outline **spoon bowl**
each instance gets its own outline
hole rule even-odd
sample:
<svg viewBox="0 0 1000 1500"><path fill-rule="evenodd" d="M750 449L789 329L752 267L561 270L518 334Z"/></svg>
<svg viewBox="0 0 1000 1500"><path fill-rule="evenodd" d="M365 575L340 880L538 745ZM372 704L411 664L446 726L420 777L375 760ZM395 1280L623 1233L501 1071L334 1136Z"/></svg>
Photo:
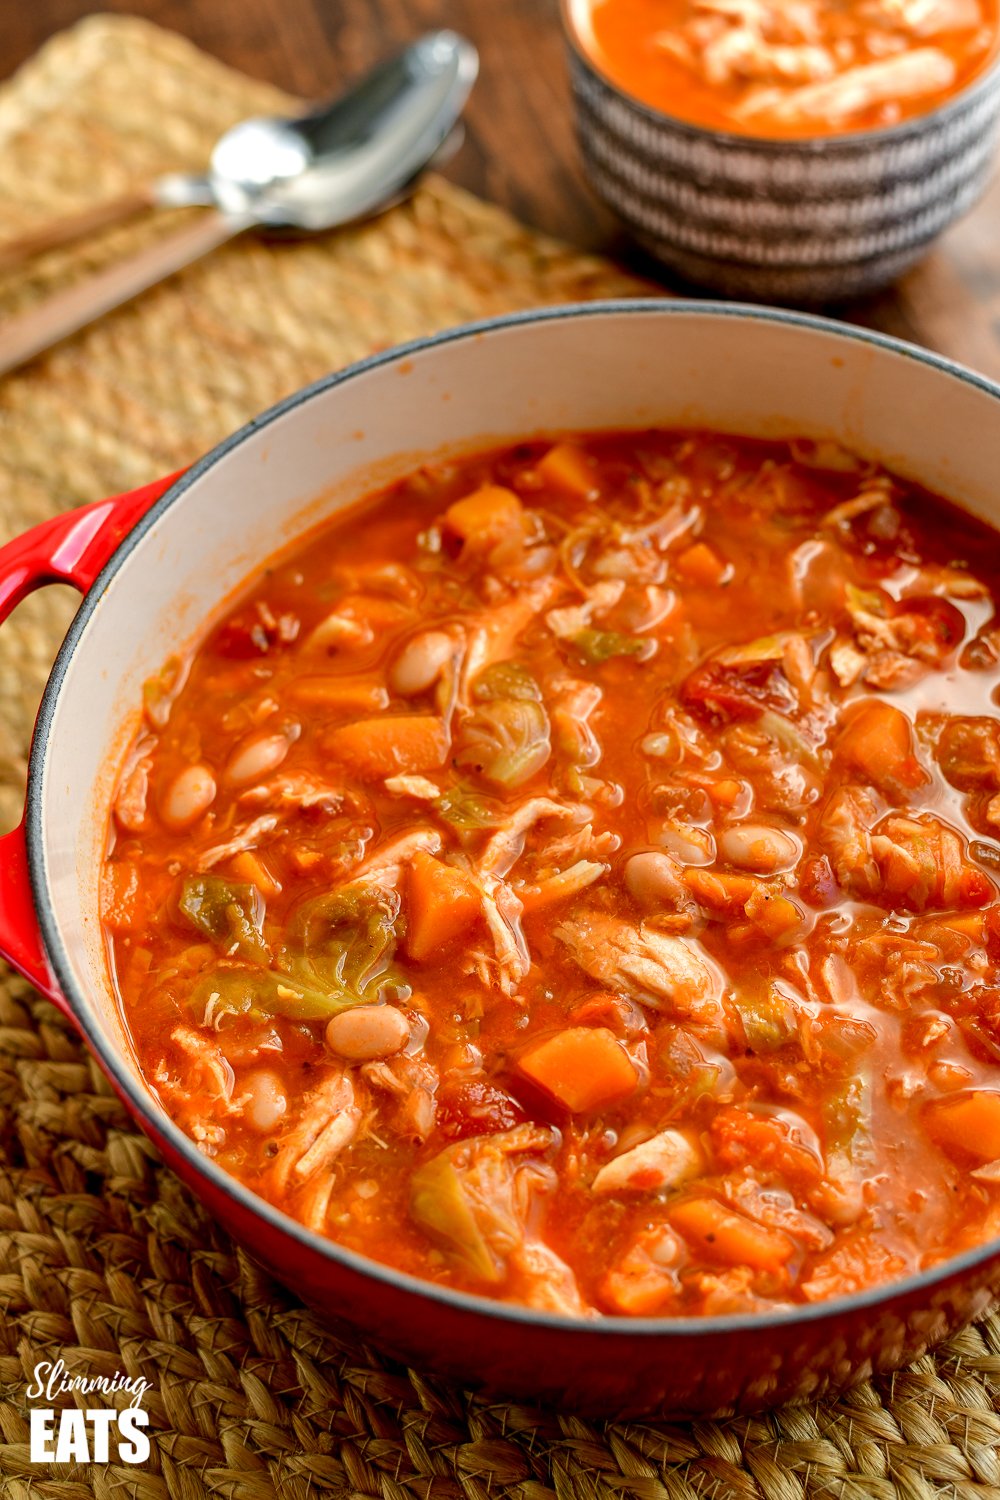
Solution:
<svg viewBox="0 0 1000 1500"><path fill-rule="evenodd" d="M223 212L261 224L316 232L365 217L399 196L437 155L453 131L478 73L478 56L473 45L452 31L443 30L428 34L368 74L352 90L321 109L296 119L256 118L239 123L218 140L206 182L211 199Z"/></svg>

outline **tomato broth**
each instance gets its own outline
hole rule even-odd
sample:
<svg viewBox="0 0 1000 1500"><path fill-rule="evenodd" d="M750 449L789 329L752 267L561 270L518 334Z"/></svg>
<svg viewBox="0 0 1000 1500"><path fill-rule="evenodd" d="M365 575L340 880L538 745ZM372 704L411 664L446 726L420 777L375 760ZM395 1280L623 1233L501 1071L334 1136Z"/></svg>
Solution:
<svg viewBox="0 0 1000 1500"><path fill-rule="evenodd" d="M1000 1233L1000 777L998 555L994 531L834 444L661 431L569 436L419 470L260 572L189 656L173 658L145 688L144 721L121 770L102 879L102 919L122 1013L148 1087L205 1154L307 1227L363 1254L440 1284L559 1313L672 1316L749 1312L824 1300L914 1273Z"/></svg>

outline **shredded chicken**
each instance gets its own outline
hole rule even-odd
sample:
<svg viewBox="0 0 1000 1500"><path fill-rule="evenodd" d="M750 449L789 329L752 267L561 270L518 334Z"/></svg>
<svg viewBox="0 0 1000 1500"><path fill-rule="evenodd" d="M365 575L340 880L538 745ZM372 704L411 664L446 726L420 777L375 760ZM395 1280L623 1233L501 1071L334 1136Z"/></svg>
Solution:
<svg viewBox="0 0 1000 1500"><path fill-rule="evenodd" d="M423 801L433 801L441 796L441 788L427 777L418 775L397 775L386 779L384 784L387 791L396 796L406 796Z"/></svg>
<svg viewBox="0 0 1000 1500"><path fill-rule="evenodd" d="M808 1251L824 1251L835 1240L832 1231L815 1216L797 1207L789 1193L773 1187L766 1187L751 1178L726 1183L727 1195L739 1210L758 1222L783 1231L799 1241Z"/></svg>
<svg viewBox="0 0 1000 1500"><path fill-rule="evenodd" d="M545 906L564 901L590 887L608 873L609 865L594 861L580 860L566 869L522 884L518 888L521 897L526 900L530 897L533 907Z"/></svg>
<svg viewBox="0 0 1000 1500"><path fill-rule="evenodd" d="M948 652L947 643L926 629L926 623L919 615L904 609L894 615L882 615L867 607L861 602L849 602L848 608L851 614L857 647L869 656L884 652L913 659L929 666L939 666Z"/></svg>
<svg viewBox="0 0 1000 1500"><path fill-rule="evenodd" d="M507 602L493 606L481 616L470 618L466 623L468 630L468 643L458 688L458 700L461 707L468 708L471 702L472 685L481 672L489 665L507 659L513 654L518 638L537 615L545 611L565 587L559 577L549 576L521 587Z"/></svg>
<svg viewBox="0 0 1000 1500"><path fill-rule="evenodd" d="M892 483L887 477L878 476L862 488L859 494L830 508L821 521L821 528L837 530L849 539L852 523L860 517L879 510L891 502L893 490Z"/></svg>
<svg viewBox="0 0 1000 1500"><path fill-rule="evenodd" d="M512 995L530 970L530 957L520 924L521 904L514 892L503 881L487 875L481 882L482 911L495 949L497 981L504 994Z"/></svg>
<svg viewBox="0 0 1000 1500"><path fill-rule="evenodd" d="M808 84L789 92L765 89L749 96L737 112L746 120L763 113L781 123L840 120L877 105L946 90L955 82L955 65L949 56L938 48L924 47L849 69L832 78Z"/></svg>
<svg viewBox="0 0 1000 1500"><path fill-rule="evenodd" d="M595 860L604 861L621 847L621 836L610 829L597 833L592 823L588 822L582 826L546 843L535 860L538 868L559 867L566 861Z"/></svg>
<svg viewBox="0 0 1000 1500"><path fill-rule="evenodd" d="M240 1113L246 1100L234 1093L235 1077L233 1069L215 1041L191 1026L183 1024L174 1027L170 1035L171 1044L185 1056L185 1068L181 1074L162 1057L151 1073L158 1097L171 1115L180 1121L206 1154L212 1155L225 1144L227 1130L224 1121Z"/></svg>
<svg viewBox="0 0 1000 1500"><path fill-rule="evenodd" d="M983 20L978 0L871 0L867 8L869 13L891 25L899 25L915 37L924 38L934 36L946 31L977 27Z"/></svg>
<svg viewBox="0 0 1000 1500"><path fill-rule="evenodd" d="M635 926L620 918L596 912L562 922L553 933L569 949L578 965L595 980L653 1006L700 1019L719 1014L723 992L723 977L714 962L689 939L656 931L648 922Z"/></svg>
<svg viewBox="0 0 1000 1500"><path fill-rule="evenodd" d="M572 757L577 767L586 768L596 765L601 756L601 748L589 721L600 704L602 695L597 684L570 678L559 678L551 683L552 700L550 711L550 718L553 734L560 744Z"/></svg>
<svg viewBox="0 0 1000 1500"><path fill-rule="evenodd" d="M599 582L588 589L582 602L549 611L545 618L549 628L559 639L570 639L589 627L594 617L600 617L619 602L625 589L624 580L618 579Z"/></svg>
<svg viewBox="0 0 1000 1500"><path fill-rule="evenodd" d="M303 1181L307 1180L321 1167L329 1166L340 1152L354 1140L361 1118L360 1112L352 1106L345 1106L338 1115L331 1119L322 1129L316 1139L295 1164L292 1170L293 1177Z"/></svg>
<svg viewBox="0 0 1000 1500"><path fill-rule="evenodd" d="M442 848L442 837L436 830L429 828L418 828L389 841L377 848L354 873L352 880L379 875L391 883L398 879L402 869L417 852L422 851L436 855Z"/></svg>
<svg viewBox="0 0 1000 1500"><path fill-rule="evenodd" d="M340 811L345 799L343 789L306 773L295 773L256 784L240 794L240 803L246 806L266 806L281 811L319 809L329 813Z"/></svg>
<svg viewBox="0 0 1000 1500"><path fill-rule="evenodd" d="M592 1191L602 1194L629 1192L654 1192L676 1187L700 1175L705 1167L704 1153L692 1137L678 1130L667 1129L617 1156L598 1171L592 1183Z"/></svg>
<svg viewBox="0 0 1000 1500"><path fill-rule="evenodd" d="M929 814L917 818L894 813L879 820L876 805L870 793L857 787L843 787L831 797L824 810L819 829L820 840L829 857L835 878L844 891L863 898L886 897L896 906L919 911L962 904L983 904L993 887L966 855L963 841L955 831Z"/></svg>
<svg viewBox="0 0 1000 1500"><path fill-rule="evenodd" d="M254 848L270 833L278 827L281 817L276 813L268 813L253 820L226 842L213 846L202 852L198 864L198 870L206 871L240 853Z"/></svg>
<svg viewBox="0 0 1000 1500"><path fill-rule="evenodd" d="M868 664L868 657L848 640L839 637L829 649L829 661L831 669L842 687L848 687L854 684L861 676Z"/></svg>
<svg viewBox="0 0 1000 1500"><path fill-rule="evenodd" d="M114 803L114 815L119 826L127 832L140 833L146 824L149 790L149 777L153 764L151 748L144 748L141 741L123 775Z"/></svg>
<svg viewBox="0 0 1000 1500"><path fill-rule="evenodd" d="M200 1091L208 1095L214 1103L228 1105L233 1099L234 1073L219 1046L202 1033L187 1025L178 1025L171 1031L170 1038L174 1046L186 1054L192 1065L185 1084L185 1093L189 1094Z"/></svg>
<svg viewBox="0 0 1000 1500"><path fill-rule="evenodd" d="M980 892L979 899L968 904L982 904L995 889L982 873L967 860L962 839L955 831L937 819L926 815L919 818L891 814L878 824L872 838L872 849L880 870L882 892L910 909L924 910L931 906L948 908L965 903L962 898L971 894L969 880L974 882L972 889Z"/></svg>
<svg viewBox="0 0 1000 1500"><path fill-rule="evenodd" d="M981 600L989 597L989 590L985 583L964 568L925 563L917 571L909 591L915 593L933 594L957 600Z"/></svg>
<svg viewBox="0 0 1000 1500"><path fill-rule="evenodd" d="M316 1173L332 1166L337 1157L356 1138L362 1118L351 1079L346 1073L337 1071L327 1075L301 1106L295 1126L280 1137L278 1154L271 1170L271 1182L277 1191L304 1184Z"/></svg>
<svg viewBox="0 0 1000 1500"><path fill-rule="evenodd" d="M536 824L546 819L553 819L571 823L586 823L592 816L592 811L584 804L566 804L547 797L534 797L523 802L491 836L478 862L478 869L482 874L504 878L518 859L524 847L525 836Z"/></svg>
<svg viewBox="0 0 1000 1500"><path fill-rule="evenodd" d="M825 807L820 824L820 840L829 857L834 876L843 890L866 898L874 895L880 887L880 872L873 852L871 832L878 815L872 796L863 788L843 787L832 796Z"/></svg>
<svg viewBox="0 0 1000 1500"><path fill-rule="evenodd" d="M583 1316L591 1311L584 1299L573 1273L563 1260L543 1241L526 1239L511 1252L510 1265L517 1283L518 1299L537 1310L571 1316Z"/></svg>

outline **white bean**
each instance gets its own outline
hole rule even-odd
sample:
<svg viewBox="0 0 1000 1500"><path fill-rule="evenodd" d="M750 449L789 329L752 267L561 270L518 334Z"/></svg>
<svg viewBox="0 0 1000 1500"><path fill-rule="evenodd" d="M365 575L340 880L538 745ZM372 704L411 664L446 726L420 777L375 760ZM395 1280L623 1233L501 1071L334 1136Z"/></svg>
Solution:
<svg viewBox="0 0 1000 1500"><path fill-rule="evenodd" d="M410 697L426 691L438 680L445 666L454 653L454 641L442 631L427 631L414 636L404 645L393 663L389 673L389 683L393 692L404 697Z"/></svg>
<svg viewBox="0 0 1000 1500"><path fill-rule="evenodd" d="M261 1070L249 1076L246 1082L246 1091L249 1095L244 1118L251 1127L262 1134L271 1133L285 1116L288 1106L288 1101L278 1076L269 1071Z"/></svg>
<svg viewBox="0 0 1000 1500"><path fill-rule="evenodd" d="M626 887L635 900L645 906L659 906L676 899L683 891L676 863L669 855L661 852L650 851L638 853L630 857L626 863L624 873Z"/></svg>
<svg viewBox="0 0 1000 1500"><path fill-rule="evenodd" d="M204 764L196 764L187 767L176 775L167 788L161 800L159 809L162 820L171 831L182 831L197 822L208 810L216 796L216 782L212 771Z"/></svg>
<svg viewBox="0 0 1000 1500"><path fill-rule="evenodd" d="M718 837L719 852L725 860L738 868L764 874L791 867L799 856L801 849L799 842L793 835L772 825L745 821L730 825Z"/></svg>
<svg viewBox="0 0 1000 1500"><path fill-rule="evenodd" d="M365 1005L341 1012L329 1021L326 1032L327 1047L349 1061L367 1061L390 1056L403 1049L410 1036L410 1028L405 1016L391 1005Z"/></svg>
<svg viewBox="0 0 1000 1500"><path fill-rule="evenodd" d="M226 781L234 785L243 785L264 778L279 767L289 751L289 740L284 734L268 733L257 733L246 738L237 745L228 760L225 773Z"/></svg>
<svg viewBox="0 0 1000 1500"><path fill-rule="evenodd" d="M682 865L700 866L712 863L715 857L715 843L711 833L699 827L678 822L663 824L656 841Z"/></svg>

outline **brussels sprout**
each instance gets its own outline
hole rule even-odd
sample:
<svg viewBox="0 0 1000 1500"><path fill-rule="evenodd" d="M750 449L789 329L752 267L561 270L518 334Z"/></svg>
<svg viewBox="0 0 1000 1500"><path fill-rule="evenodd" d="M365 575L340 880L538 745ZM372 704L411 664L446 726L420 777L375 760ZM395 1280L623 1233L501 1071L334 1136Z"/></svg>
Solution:
<svg viewBox="0 0 1000 1500"><path fill-rule="evenodd" d="M644 639L615 632L596 629L585 629L572 636L572 643L585 660L593 664L600 664L616 656L649 657L655 648L655 642L651 639Z"/></svg>
<svg viewBox="0 0 1000 1500"><path fill-rule="evenodd" d="M477 677L473 690L473 697L479 702L490 702L501 699L506 699L541 702L542 697L541 690L529 671L522 664L512 661L503 661L488 666Z"/></svg>
<svg viewBox="0 0 1000 1500"><path fill-rule="evenodd" d="M758 638L742 645L726 648L716 654L715 660L725 665L737 666L782 661L787 643L795 637L791 631Z"/></svg>
<svg viewBox="0 0 1000 1500"><path fill-rule="evenodd" d="M845 590L848 611L854 619L859 615L871 615L884 618L887 613L887 601L885 595L876 589L864 590L851 583L846 583Z"/></svg>
<svg viewBox="0 0 1000 1500"><path fill-rule="evenodd" d="M766 987L751 993L736 993L733 997L733 1005L741 1019L748 1047L756 1054L775 1052L795 1039L798 1033L797 1020L794 1004L781 990L778 984L771 982Z"/></svg>
<svg viewBox="0 0 1000 1500"><path fill-rule="evenodd" d="M855 1075L842 1084L823 1104L823 1116L826 1175L830 1181L843 1187L858 1186L875 1170L876 1163L873 1134L873 1107L871 1078L863 1075Z"/></svg>
<svg viewBox="0 0 1000 1500"><path fill-rule="evenodd" d="M358 882L335 892L311 898L298 907L290 926L291 965L297 978L320 989L346 990L362 1000L368 987L384 975L394 955L396 943L395 925L401 905L399 894L375 884Z"/></svg>
<svg viewBox="0 0 1000 1500"><path fill-rule="evenodd" d="M183 883L179 904L179 912L197 931L210 939L227 955L237 954L242 958L263 964L270 963L271 954L262 932L264 909L263 899L252 884L232 882L212 873L186 877Z"/></svg>
<svg viewBox="0 0 1000 1500"><path fill-rule="evenodd" d="M358 1007L358 995L340 988L324 988L305 982L294 972L284 972L272 969L220 968L212 969L202 976L189 998L192 1015L203 1024L219 1027L224 1017L246 1015L265 1016L280 1015L292 1020L325 1020L343 1010Z"/></svg>
<svg viewBox="0 0 1000 1500"><path fill-rule="evenodd" d="M487 780L501 786L516 787L530 779L547 761L551 752L549 719L543 706L535 700L502 698L483 706L462 725L459 744L454 759L459 766L475 770Z"/></svg>
<svg viewBox="0 0 1000 1500"><path fill-rule="evenodd" d="M518 1191L518 1169L510 1157L515 1153L546 1148L552 1140L552 1132L530 1126L519 1126L505 1132L461 1141L449 1146L414 1171L410 1183L410 1213L415 1222L477 1281L495 1285L505 1279L507 1256L523 1241L524 1195Z"/></svg>
<svg viewBox="0 0 1000 1500"><path fill-rule="evenodd" d="M480 796L464 785L459 785L444 792L432 805L439 816L461 833L498 826L508 814L502 804Z"/></svg>

